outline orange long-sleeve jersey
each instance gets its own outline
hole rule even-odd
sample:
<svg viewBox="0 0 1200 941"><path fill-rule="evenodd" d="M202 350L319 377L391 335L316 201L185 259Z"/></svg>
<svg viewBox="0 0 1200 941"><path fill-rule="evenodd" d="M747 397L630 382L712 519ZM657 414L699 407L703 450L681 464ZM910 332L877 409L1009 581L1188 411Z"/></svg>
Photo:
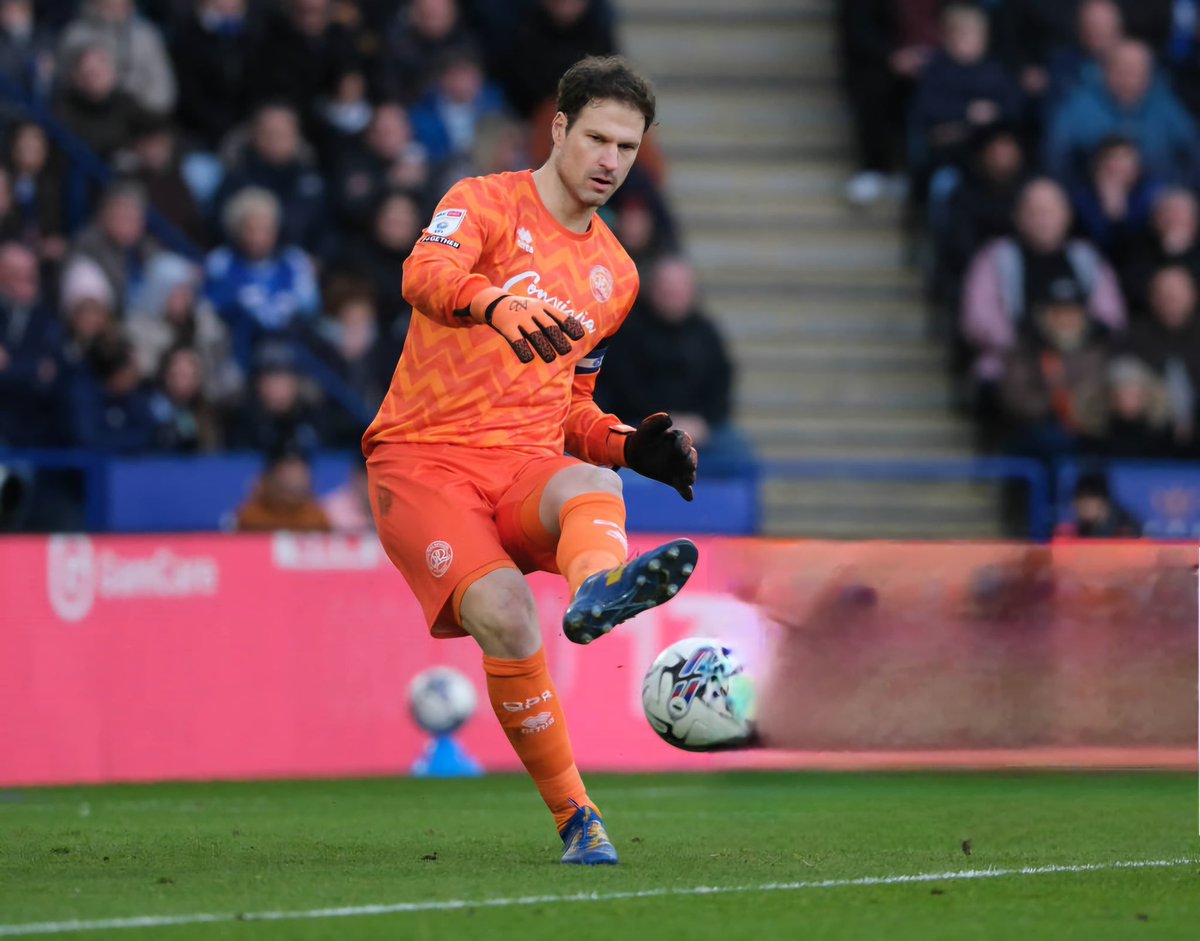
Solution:
<svg viewBox="0 0 1200 941"><path fill-rule="evenodd" d="M635 265L599 215L583 235L564 228L541 203L530 170L465 179L449 189L403 267L404 295L415 311L387 396L362 440L365 455L384 442L452 443L478 447L502 447L561 454L564 450L595 464L623 464L623 435L615 431L621 420L602 411L592 399L606 341L620 326L637 296L639 281ZM563 315L572 314L588 331L569 353L548 364L538 359L522 365L500 333L465 316L472 299L489 285L535 299Z"/></svg>

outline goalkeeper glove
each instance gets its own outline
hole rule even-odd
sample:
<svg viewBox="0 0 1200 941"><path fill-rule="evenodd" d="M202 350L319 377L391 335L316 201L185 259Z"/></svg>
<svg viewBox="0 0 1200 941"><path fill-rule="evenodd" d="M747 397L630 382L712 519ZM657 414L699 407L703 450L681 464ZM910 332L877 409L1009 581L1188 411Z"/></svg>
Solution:
<svg viewBox="0 0 1200 941"><path fill-rule="evenodd" d="M671 428L672 420L668 414L662 412L646 417L637 428L627 435L624 445L625 465L643 476L671 485L687 502L694 499L693 487L697 478L697 453L687 432Z"/></svg>
<svg viewBox="0 0 1200 941"><path fill-rule="evenodd" d="M561 319L545 305L535 299L508 294L495 287L482 290L470 303L470 316L476 323L485 324L500 333L509 344L520 361L526 364L533 361L535 352L546 363L552 362L558 356L571 353L571 341L583 339L585 332L583 326L572 315Z"/></svg>

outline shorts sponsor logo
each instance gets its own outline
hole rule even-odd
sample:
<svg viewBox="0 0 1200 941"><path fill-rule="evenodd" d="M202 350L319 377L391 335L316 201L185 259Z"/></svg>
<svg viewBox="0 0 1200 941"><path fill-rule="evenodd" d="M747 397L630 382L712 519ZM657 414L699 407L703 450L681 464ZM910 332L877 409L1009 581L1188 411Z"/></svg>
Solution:
<svg viewBox="0 0 1200 941"><path fill-rule="evenodd" d="M467 211L463 209L447 208L435 213L427 230L430 235L445 237L455 232L461 225L467 215Z"/></svg>
<svg viewBox="0 0 1200 941"><path fill-rule="evenodd" d="M540 695L529 698L523 702L517 701L506 701L501 704L506 711L513 713L526 711L535 707L543 702L551 700L554 697L550 690L544 690Z"/></svg>
<svg viewBox="0 0 1200 941"><path fill-rule="evenodd" d="M47 593L52 608L62 621L73 622L83 620L100 600L110 600L160 598L181 599L216 595L219 583L219 564L211 556L180 556L164 545L138 555L121 555L114 549L103 547L97 549L90 537L79 535L60 535L49 538L47 552Z"/></svg>
<svg viewBox="0 0 1200 941"><path fill-rule="evenodd" d="M544 731L549 728L554 724L554 716L548 711L525 718L521 723L521 734L535 734Z"/></svg>
<svg viewBox="0 0 1200 941"><path fill-rule="evenodd" d="M534 254L532 235L528 229L524 227L518 227L516 231L516 241L518 249L530 254Z"/></svg>
<svg viewBox="0 0 1200 941"><path fill-rule="evenodd" d="M461 243L445 237L436 235L427 235L419 240L420 242L440 244L446 245L455 249L461 248Z"/></svg>
<svg viewBox="0 0 1200 941"><path fill-rule="evenodd" d="M612 273L606 268L598 265L592 268L589 277L589 281L592 294L599 301L603 303L608 301L612 296L614 284Z"/></svg>
<svg viewBox="0 0 1200 941"><path fill-rule="evenodd" d="M449 569L453 561L453 549L446 541L436 540L428 545L425 553L427 565L432 575L436 578L442 578Z"/></svg>

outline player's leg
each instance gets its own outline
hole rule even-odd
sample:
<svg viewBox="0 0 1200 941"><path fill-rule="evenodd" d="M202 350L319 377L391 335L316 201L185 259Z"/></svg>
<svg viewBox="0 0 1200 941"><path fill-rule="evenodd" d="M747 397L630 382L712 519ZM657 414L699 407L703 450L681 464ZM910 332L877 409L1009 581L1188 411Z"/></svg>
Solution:
<svg viewBox="0 0 1200 941"><path fill-rule="evenodd" d="M675 596L693 572L699 555L692 541L678 538L626 563L625 511L619 475L608 469L580 463L560 470L548 480L537 497L537 520L550 535L557 535L556 563L569 583L572 600L563 619L564 634L573 642L585 644L608 632L618 624Z"/></svg>
<svg viewBox="0 0 1200 941"><path fill-rule="evenodd" d="M523 575L513 567L494 570L471 583L462 593L457 615L464 630L477 640L483 652L488 695L494 711L511 744L553 814L564 843L563 862L587 864L616 864L617 854L605 832L598 812L588 797L575 763L564 714L548 669L533 595Z"/></svg>

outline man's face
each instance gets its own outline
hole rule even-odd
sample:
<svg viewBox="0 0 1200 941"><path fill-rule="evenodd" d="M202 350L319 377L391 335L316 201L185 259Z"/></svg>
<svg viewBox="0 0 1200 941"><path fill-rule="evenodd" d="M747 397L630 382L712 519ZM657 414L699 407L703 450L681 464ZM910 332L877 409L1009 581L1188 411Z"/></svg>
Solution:
<svg viewBox="0 0 1200 941"><path fill-rule="evenodd" d="M273 213L262 209L256 208L246 212L241 221L237 234L239 245L245 255L252 259L262 259L270 256L275 249L278 236L278 221Z"/></svg>
<svg viewBox="0 0 1200 941"><path fill-rule="evenodd" d="M0 291L15 304L26 306L36 303L40 292L38 266L34 255L22 246L10 245L0 251Z"/></svg>
<svg viewBox="0 0 1200 941"><path fill-rule="evenodd" d="M1148 49L1142 44L1135 42L1123 42L1111 52L1105 64L1105 79L1109 90L1116 102L1123 106L1132 106L1141 102L1148 90L1152 74L1152 61Z"/></svg>
<svg viewBox="0 0 1200 941"><path fill-rule="evenodd" d="M414 203L408 197L394 196L389 198L380 211L376 220L376 235L379 242L386 247L395 250L409 250L415 242L421 226L417 210Z"/></svg>
<svg viewBox="0 0 1200 941"><path fill-rule="evenodd" d="M294 113L286 108L273 107L265 109L260 113L254 123L253 140L254 149L263 160L271 164L284 164L295 158L299 152L300 142L298 122Z"/></svg>
<svg viewBox="0 0 1200 941"><path fill-rule="evenodd" d="M32 30L33 16L32 5L26 0L9 0L9 2L0 3L0 25L12 35L25 36Z"/></svg>
<svg viewBox="0 0 1200 941"><path fill-rule="evenodd" d="M943 44L948 55L956 62L967 65L980 61L986 53L988 40L988 28L986 19L973 11L954 10L946 15L943 25Z"/></svg>
<svg viewBox="0 0 1200 941"><path fill-rule="evenodd" d="M380 156L390 159L396 158L411 142L411 130L407 114L399 104L380 105L375 112L367 136L368 145Z"/></svg>
<svg viewBox="0 0 1200 941"><path fill-rule="evenodd" d="M307 464L300 459L288 459L278 463L264 481L267 501L279 507L292 508L302 506L311 495L311 473Z"/></svg>
<svg viewBox="0 0 1200 941"><path fill-rule="evenodd" d="M25 125L19 131L14 142L12 154L14 164L19 171L30 173L40 172L46 163L48 155L48 146L45 134L40 127Z"/></svg>
<svg viewBox="0 0 1200 941"><path fill-rule="evenodd" d="M1194 281L1186 269L1176 267L1163 269L1156 274L1150 284L1150 306L1157 320L1170 329L1177 329L1185 325L1192 317L1196 303L1196 289Z"/></svg>
<svg viewBox="0 0 1200 941"><path fill-rule="evenodd" d="M124 195L113 198L104 209L101 219L103 229L114 242L123 248L129 248L136 244L145 232L145 206L139 199Z"/></svg>
<svg viewBox="0 0 1200 941"><path fill-rule="evenodd" d="M112 60L108 53L101 49L91 49L82 54L76 65L73 75L75 88L85 97L91 100L100 101L112 93L116 86L117 76Z"/></svg>
<svg viewBox="0 0 1200 941"><path fill-rule="evenodd" d="M660 318L671 323L678 323L687 319L692 313L695 306L696 294L694 273L690 265L681 260L668 260L660 263L655 269L651 289L651 298L655 311Z"/></svg>
<svg viewBox="0 0 1200 941"><path fill-rule="evenodd" d="M1085 51L1094 57L1102 57L1110 51L1123 36L1123 29L1120 12L1115 3L1110 0L1094 0L1083 5L1079 10L1078 31L1079 42Z"/></svg>
<svg viewBox="0 0 1200 941"><path fill-rule="evenodd" d="M1026 242L1037 251L1046 252L1058 249L1064 242L1070 223L1070 212L1065 197L1057 186L1047 181L1031 185L1026 191L1018 210L1017 224L1019 232Z"/></svg>
<svg viewBox="0 0 1200 941"><path fill-rule="evenodd" d="M595 207L603 206L624 181L636 158L644 132L645 120L641 112L631 105L611 100L592 101L582 109L568 131L566 116L561 112L556 115L552 129L555 146L554 161L559 179L581 205Z"/></svg>

